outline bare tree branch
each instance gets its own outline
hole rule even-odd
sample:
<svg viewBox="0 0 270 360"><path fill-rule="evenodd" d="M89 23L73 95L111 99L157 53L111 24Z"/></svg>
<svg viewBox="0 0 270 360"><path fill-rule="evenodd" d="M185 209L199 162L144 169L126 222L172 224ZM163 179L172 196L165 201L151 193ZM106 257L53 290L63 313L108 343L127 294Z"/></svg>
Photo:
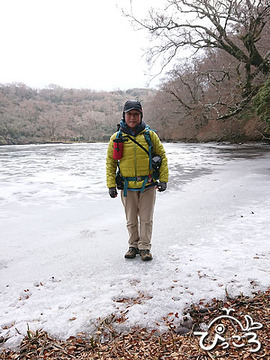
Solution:
<svg viewBox="0 0 270 360"><path fill-rule="evenodd" d="M165 68L179 53L179 48L192 47L196 49L213 48L218 48L224 50L241 62L257 68L264 73L269 73L270 69L270 64L260 53L256 47L256 43L260 37L265 24L269 20L270 12L270 6L269 1L265 0L256 1L244 0L226 0L222 1L216 0L167 0L168 7L172 11L167 15L152 9L149 13L148 19L142 20L136 18L131 14L127 15L139 26L148 30L154 39L158 40L158 45L152 48L149 54L148 60L156 61L156 56L162 54Z"/></svg>
<svg viewBox="0 0 270 360"><path fill-rule="evenodd" d="M269 59L270 49L264 54L258 45L261 39L266 23L270 21L270 0L166 0L166 11L151 9L146 19L138 19L131 13L126 15L139 27L148 30L152 37L152 45L147 54L147 60L150 65L162 60L160 74L175 58L176 60L182 50L193 49L192 58L201 51L205 55L208 50L214 49L223 51L238 63L235 70L239 80L239 92L243 97L228 114L218 116L218 118L223 119L239 113L250 101L255 94L258 84L270 74L270 63ZM220 73L221 77L216 79L214 72L209 72L208 82L216 83L225 81L231 71L224 69ZM223 106L225 102L220 99L217 92L217 100L213 102L213 109L219 104ZM183 106L189 105L180 96L179 102L183 101ZM174 91L170 90L175 98L180 95Z"/></svg>

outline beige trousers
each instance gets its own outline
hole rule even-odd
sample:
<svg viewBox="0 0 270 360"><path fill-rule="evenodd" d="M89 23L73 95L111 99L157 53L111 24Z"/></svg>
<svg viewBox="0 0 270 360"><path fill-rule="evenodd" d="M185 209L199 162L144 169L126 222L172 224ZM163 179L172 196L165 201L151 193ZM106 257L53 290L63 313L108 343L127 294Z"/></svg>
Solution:
<svg viewBox="0 0 270 360"><path fill-rule="evenodd" d="M121 191L121 196L122 202L124 206L127 223L127 228L129 235L129 247L133 247L137 248L141 250L150 250L151 246L151 242L153 222L154 207L155 203L156 195L156 190L155 186L145 190L141 194L140 191L135 191L127 190L127 197L123 197L123 191Z"/></svg>

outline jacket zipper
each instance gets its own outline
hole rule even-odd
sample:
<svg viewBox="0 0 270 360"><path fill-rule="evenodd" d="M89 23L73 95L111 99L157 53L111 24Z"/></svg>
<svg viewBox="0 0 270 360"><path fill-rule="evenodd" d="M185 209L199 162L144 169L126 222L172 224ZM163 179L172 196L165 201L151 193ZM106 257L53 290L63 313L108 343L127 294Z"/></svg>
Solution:
<svg viewBox="0 0 270 360"><path fill-rule="evenodd" d="M135 158L134 156L135 165L134 163L135 173L135 177L137 177L137 147L135 143L134 142ZM134 138L136 141L135 135Z"/></svg>

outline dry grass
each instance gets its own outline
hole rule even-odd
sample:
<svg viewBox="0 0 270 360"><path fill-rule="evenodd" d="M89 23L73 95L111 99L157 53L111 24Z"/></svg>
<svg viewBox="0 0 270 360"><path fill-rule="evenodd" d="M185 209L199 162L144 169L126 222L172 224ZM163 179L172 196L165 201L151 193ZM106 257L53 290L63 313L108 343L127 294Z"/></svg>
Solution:
<svg viewBox="0 0 270 360"><path fill-rule="evenodd" d="M188 310L193 320L188 328L176 328L171 320L167 319L168 331L159 335L155 330L151 331L140 328L131 329L129 333L117 333L114 329L114 322L126 321L123 317L117 318L113 316L109 319L101 321L94 337L90 338L84 334L80 334L76 337L72 337L65 341L61 341L51 338L47 333L40 331L35 333L28 331L27 335L23 340L18 351L5 350L0 353L0 358L4 360L25 359L48 359L52 360L69 359L97 359L101 360L120 359L132 360L136 359L161 360L165 359L190 360L211 360L216 359L220 360L237 359L249 360L262 359L266 360L270 358L270 289L265 292L256 294L251 298L241 296L234 299L227 299L223 302L213 299L212 303L203 308L194 306ZM199 337L194 335L193 331L199 328L200 323L208 323L218 316L224 314L223 307L235 309L233 316L244 323L244 316L249 315L264 326L256 332L262 348L256 352L251 352L250 344L239 349L233 346L223 349L219 344L211 351L203 351L199 345ZM178 332L185 332L184 336Z"/></svg>

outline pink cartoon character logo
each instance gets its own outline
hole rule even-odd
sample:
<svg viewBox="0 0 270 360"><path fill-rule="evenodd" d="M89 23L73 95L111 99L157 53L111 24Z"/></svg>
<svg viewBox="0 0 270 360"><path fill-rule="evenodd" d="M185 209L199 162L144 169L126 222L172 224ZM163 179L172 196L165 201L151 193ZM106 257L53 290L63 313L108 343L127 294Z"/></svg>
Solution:
<svg viewBox="0 0 270 360"><path fill-rule="evenodd" d="M231 309L223 309L227 314L219 316L210 322L207 328L208 331L195 331L194 334L195 335L201 336L199 343L200 346L203 350L210 351L220 342L223 349L229 348L230 344L238 348L241 348L248 345L252 345L251 346L250 352L255 352L259 351L261 347L261 343L257 339L257 334L253 331L262 328L262 324L258 322L254 322L251 316L245 314L245 320L246 322L244 326L242 324L239 320L229 314L235 310Z"/></svg>

